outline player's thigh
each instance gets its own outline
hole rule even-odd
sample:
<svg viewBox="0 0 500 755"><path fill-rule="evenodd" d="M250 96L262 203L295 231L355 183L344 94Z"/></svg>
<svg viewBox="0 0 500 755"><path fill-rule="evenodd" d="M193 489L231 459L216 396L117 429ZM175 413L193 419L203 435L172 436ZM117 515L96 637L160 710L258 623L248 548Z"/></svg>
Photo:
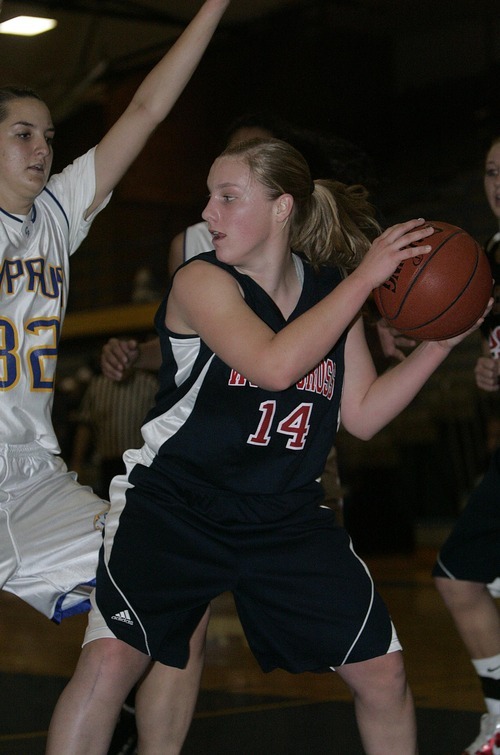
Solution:
<svg viewBox="0 0 500 755"><path fill-rule="evenodd" d="M251 648L265 671L278 666L293 672L326 670L349 662L356 662L384 654L392 647L400 648L386 607L377 592L368 569L354 551L349 536L343 528L327 525L332 513L324 511L326 527L298 528L295 532L281 531L260 547L245 565L245 576L240 578L235 594L235 602Z"/></svg>

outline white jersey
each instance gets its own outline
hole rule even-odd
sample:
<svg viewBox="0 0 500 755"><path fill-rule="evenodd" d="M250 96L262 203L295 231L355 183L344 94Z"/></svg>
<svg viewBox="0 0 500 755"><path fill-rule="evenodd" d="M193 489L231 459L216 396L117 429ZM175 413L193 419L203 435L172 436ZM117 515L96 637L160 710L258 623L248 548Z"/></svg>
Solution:
<svg viewBox="0 0 500 755"><path fill-rule="evenodd" d="M53 429L51 415L59 338L67 304L69 277L69 258L87 235L94 217L109 201L109 195L89 219L84 220L84 213L91 204L95 193L94 148L70 165L61 173L51 177L46 187L36 199L28 217L11 215L0 208L0 246L1 254L0 279L0 443L22 444L35 442L53 453L59 453L59 445Z"/></svg>
<svg viewBox="0 0 500 755"><path fill-rule="evenodd" d="M185 229L184 238L184 261L185 261L199 254L210 251L214 249L213 240L208 228L206 221L202 221Z"/></svg>

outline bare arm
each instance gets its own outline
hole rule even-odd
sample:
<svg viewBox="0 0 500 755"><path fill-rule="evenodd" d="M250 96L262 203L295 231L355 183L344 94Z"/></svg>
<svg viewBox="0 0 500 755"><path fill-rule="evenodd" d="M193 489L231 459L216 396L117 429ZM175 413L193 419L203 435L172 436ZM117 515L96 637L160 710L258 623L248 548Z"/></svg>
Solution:
<svg viewBox="0 0 500 755"><path fill-rule="evenodd" d="M139 154L150 136L159 124L165 119L191 77L204 53L219 22L231 0L205 0L200 10L175 43L142 82L125 111L99 143L96 150L96 190L94 199L86 214L87 218L116 185Z"/></svg>
<svg viewBox="0 0 500 755"><path fill-rule="evenodd" d="M344 389L341 408L341 420L345 429L353 435L367 441L406 408L432 374L446 358L453 347L479 326L481 320L467 333L456 338L441 342L423 342L402 361L378 377L365 340L361 317L350 330L346 341Z"/></svg>
<svg viewBox="0 0 500 755"><path fill-rule="evenodd" d="M355 318L373 288L387 279L403 259L429 251L429 246L418 246L433 230L422 227L423 221L417 220L391 227L375 240L359 267L320 302L275 334L246 304L234 278L221 269L202 261L196 261L178 271L174 279L167 307L167 326L176 333L197 333L221 359L253 382L269 390L281 390L289 387L320 362Z"/></svg>

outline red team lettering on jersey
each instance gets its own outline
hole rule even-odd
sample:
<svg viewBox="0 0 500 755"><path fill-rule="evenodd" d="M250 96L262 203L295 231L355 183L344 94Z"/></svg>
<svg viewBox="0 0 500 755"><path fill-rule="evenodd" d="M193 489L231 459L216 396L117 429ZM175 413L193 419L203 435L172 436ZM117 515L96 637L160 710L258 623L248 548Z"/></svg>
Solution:
<svg viewBox="0 0 500 755"><path fill-rule="evenodd" d="M336 365L332 359L328 358L321 362L318 366L307 375L296 383L297 390L309 391L323 396L330 400L332 399L335 387ZM249 381L234 369L232 369L227 385L232 386L241 387L246 385L257 388L257 386Z"/></svg>
<svg viewBox="0 0 500 755"><path fill-rule="evenodd" d="M497 326L490 331L489 336L489 346L490 352L492 357L497 359L500 358L500 326Z"/></svg>

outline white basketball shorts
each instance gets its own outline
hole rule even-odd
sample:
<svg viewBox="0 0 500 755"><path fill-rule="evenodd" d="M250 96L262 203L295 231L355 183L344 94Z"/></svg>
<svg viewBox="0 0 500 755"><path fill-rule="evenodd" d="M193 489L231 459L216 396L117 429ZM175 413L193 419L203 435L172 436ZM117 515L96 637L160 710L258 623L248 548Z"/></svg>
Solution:
<svg viewBox="0 0 500 755"><path fill-rule="evenodd" d="M0 445L0 587L14 594L57 623L66 616L89 610L89 596L95 581L98 553L102 540L102 527L109 504L96 496L90 489L79 484L74 474L69 472L62 459L45 450L35 443L21 445Z"/></svg>

